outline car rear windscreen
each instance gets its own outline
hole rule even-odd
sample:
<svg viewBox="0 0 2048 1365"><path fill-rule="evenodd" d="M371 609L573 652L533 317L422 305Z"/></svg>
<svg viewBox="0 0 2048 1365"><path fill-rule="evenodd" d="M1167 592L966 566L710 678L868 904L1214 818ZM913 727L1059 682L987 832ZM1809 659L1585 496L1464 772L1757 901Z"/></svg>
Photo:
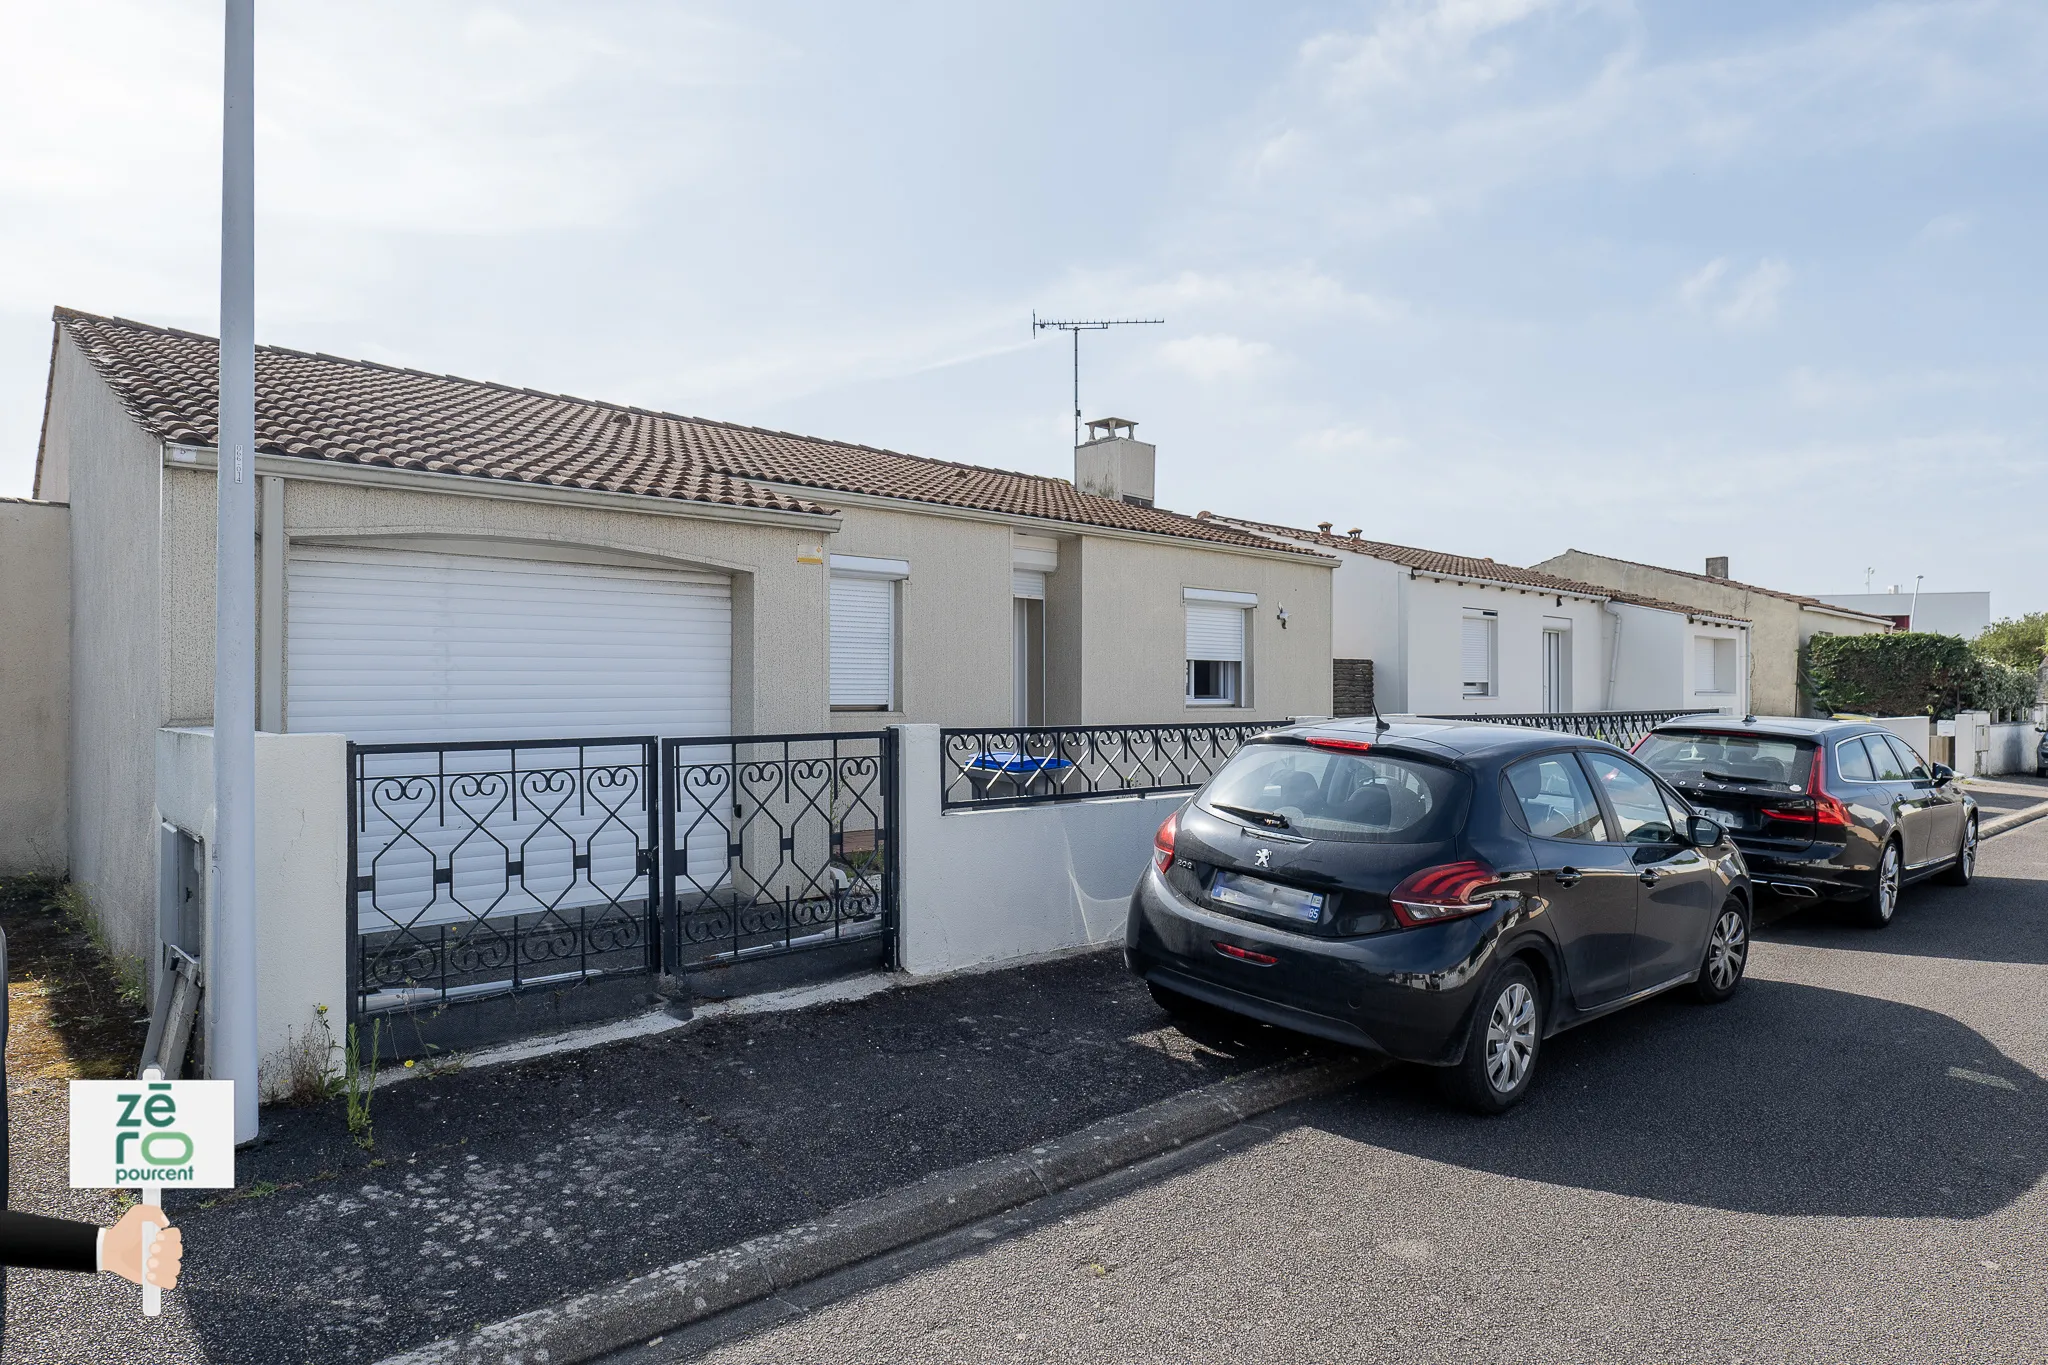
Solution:
<svg viewBox="0 0 2048 1365"><path fill-rule="evenodd" d="M1635 756L1668 781L1680 786L1702 781L1765 784L1791 788L1804 786L1809 778L1813 745L1807 741L1737 732L1656 731L1650 734L1635 752Z"/></svg>
<svg viewBox="0 0 2048 1365"><path fill-rule="evenodd" d="M1470 777L1446 767L1409 757L1329 750L1288 743L1257 743L1243 748L1201 794L1201 806L1236 818L1281 817L1294 832L1312 838L1357 842L1411 843L1432 842L1451 837L1463 824L1471 789Z"/></svg>

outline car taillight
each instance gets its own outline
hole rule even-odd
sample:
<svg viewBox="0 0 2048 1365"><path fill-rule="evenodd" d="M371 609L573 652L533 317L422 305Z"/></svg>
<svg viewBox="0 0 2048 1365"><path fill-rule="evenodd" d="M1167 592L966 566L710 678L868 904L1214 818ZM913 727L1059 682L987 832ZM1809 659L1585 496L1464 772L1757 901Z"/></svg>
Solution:
<svg viewBox="0 0 2048 1365"><path fill-rule="evenodd" d="M1153 859L1159 871L1163 873L1169 870L1173 864L1179 811L1175 810L1161 826L1155 836Z"/></svg>
<svg viewBox="0 0 2048 1365"><path fill-rule="evenodd" d="M1498 882L1497 873L1481 863L1469 859L1427 868L1410 875L1395 888L1391 896L1394 914L1402 925L1413 927L1476 914L1488 908L1496 894L1484 894Z"/></svg>
<svg viewBox="0 0 2048 1365"><path fill-rule="evenodd" d="M1846 828L1853 822L1844 803L1826 792L1825 745L1819 745L1815 748L1809 775L1809 791L1814 804L1813 817L1815 824Z"/></svg>

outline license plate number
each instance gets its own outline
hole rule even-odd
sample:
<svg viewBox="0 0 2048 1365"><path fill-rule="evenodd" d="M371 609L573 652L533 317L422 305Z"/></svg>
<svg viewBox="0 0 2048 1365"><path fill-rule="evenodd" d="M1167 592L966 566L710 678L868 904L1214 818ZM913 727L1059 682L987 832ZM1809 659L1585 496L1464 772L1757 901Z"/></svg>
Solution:
<svg viewBox="0 0 2048 1365"><path fill-rule="evenodd" d="M1746 828L1746 820L1741 813L1718 808L1701 806L1699 810L1702 815L1729 830L1736 831Z"/></svg>
<svg viewBox="0 0 2048 1365"><path fill-rule="evenodd" d="M1322 893L1316 893L1239 874L1223 871L1216 874L1209 891L1213 900L1228 906L1312 923L1320 919L1326 898Z"/></svg>

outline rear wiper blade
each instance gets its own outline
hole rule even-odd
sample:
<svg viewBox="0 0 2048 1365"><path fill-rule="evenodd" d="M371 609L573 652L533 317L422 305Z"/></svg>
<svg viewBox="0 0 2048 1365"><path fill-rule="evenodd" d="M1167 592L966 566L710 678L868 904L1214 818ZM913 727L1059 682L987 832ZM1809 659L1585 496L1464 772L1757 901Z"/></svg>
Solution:
<svg viewBox="0 0 2048 1365"><path fill-rule="evenodd" d="M1270 828L1283 829L1291 829L1291 824L1286 817L1277 813L1218 803L1212 803L1215 809Z"/></svg>
<svg viewBox="0 0 2048 1365"><path fill-rule="evenodd" d="M1709 780L1726 783L1775 786L1788 786L1792 785L1760 777L1734 776L1703 770L1702 775Z"/></svg>

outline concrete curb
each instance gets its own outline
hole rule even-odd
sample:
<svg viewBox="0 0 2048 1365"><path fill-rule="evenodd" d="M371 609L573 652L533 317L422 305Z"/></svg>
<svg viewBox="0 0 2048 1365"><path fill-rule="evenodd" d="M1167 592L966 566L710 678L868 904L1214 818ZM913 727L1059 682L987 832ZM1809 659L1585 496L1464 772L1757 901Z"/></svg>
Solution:
<svg viewBox="0 0 2048 1365"><path fill-rule="evenodd" d="M1981 823L1979 833L1980 839L1992 837L2048 816L2048 802L2043 802Z"/></svg>
<svg viewBox="0 0 2048 1365"><path fill-rule="evenodd" d="M823 1217L580 1295L388 1358L381 1365L567 1365L619 1350L883 1253L953 1230L1206 1137L1289 1102L1331 1092L1370 1074L1383 1064L1375 1058L1362 1057L1283 1063L1160 1101L1028 1149L941 1172L909 1186L847 1205Z"/></svg>

